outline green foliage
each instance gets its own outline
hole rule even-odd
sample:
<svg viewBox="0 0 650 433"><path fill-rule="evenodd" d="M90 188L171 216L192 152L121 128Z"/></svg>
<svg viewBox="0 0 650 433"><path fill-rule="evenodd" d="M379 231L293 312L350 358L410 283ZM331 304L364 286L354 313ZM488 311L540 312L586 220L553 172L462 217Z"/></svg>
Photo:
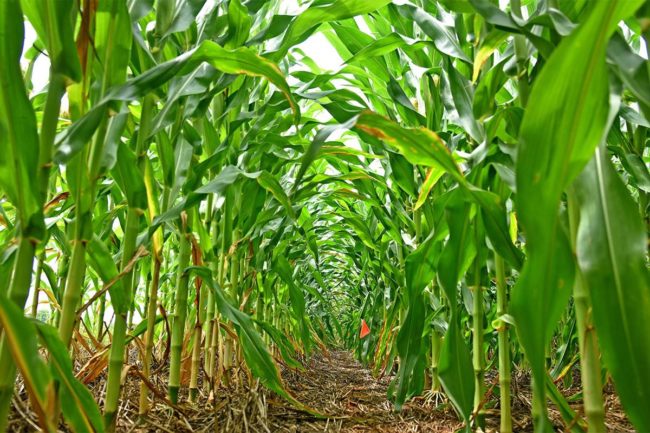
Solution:
<svg viewBox="0 0 650 433"><path fill-rule="evenodd" d="M16 223L20 223L20 229L25 236L38 239L44 236L40 192L36 183L39 148L36 118L25 89L19 62L23 45L24 29L20 5L17 1L4 2L0 7L0 56L7 64L0 71L0 139L3 144L3 150L0 154L0 183L3 193L12 203L17 214Z"/></svg>
<svg viewBox="0 0 650 433"><path fill-rule="evenodd" d="M608 106L608 76L605 61L606 44L617 23L635 10L631 2L612 2L607 4L599 3L593 10L586 21L558 46L535 82L521 127L516 169L517 177L517 203L518 215L526 234L527 263L513 292L512 305L513 315L517 321L517 333L531 363L533 376L538 384L536 394L539 401L544 406L544 369L545 351L556 325L569 298L574 275L574 265L566 233L561 226L558 210L562 192L582 169L607 130ZM537 413L536 426L540 431L548 430L544 407L543 413Z"/></svg>
<svg viewBox="0 0 650 433"><path fill-rule="evenodd" d="M603 350L604 362L612 375L622 402L627 409L629 417L641 431L650 426L647 411L643 410L649 400L644 380L646 376L640 370L650 359L650 341L644 329L645 317L642 313L650 308L650 292L646 262L646 231L639 217L636 204L616 172L602 145L596 153L576 182L581 218L578 236L578 262L585 276L592 301L594 321Z"/></svg>
<svg viewBox="0 0 650 433"><path fill-rule="evenodd" d="M141 337L144 346L143 371L147 376L168 327L173 327L169 389L173 401L180 395L182 358L191 352L190 399L198 398L199 376L207 391L218 393L231 379L232 365L244 365L263 385L301 409L314 413L285 390L277 360L294 369L304 368L302 361L328 345L349 348L374 374L391 374L397 364L388 396L398 410L430 382L434 392L444 391L468 430L482 425L487 406L485 376L500 352L500 395L508 397L511 365L531 372L534 387L533 416L537 433L551 430L544 403L551 398L570 431L605 431L598 407L579 419L553 380L577 362L585 336L576 334L586 324L598 345L581 362L583 378L607 370L630 420L640 432L648 429L650 343L644 320L650 310L647 261L647 228L650 182L647 160L650 97L646 46L648 9L641 1L512 1L503 9L488 0L453 1L313 0L292 11L288 2L168 0L78 2L0 0L0 323L0 405L0 431L5 429L17 370L21 374L43 431L54 431L61 407L64 420L72 431L109 431L115 428L125 353ZM104 355L111 344L104 425L89 391L76 379L68 348L86 337ZM324 66L319 53L310 59L310 43L326 39L344 63ZM583 276L588 299L573 294L592 315L578 315L572 294L574 275ZM36 67L46 56L50 63L48 87L34 90ZM60 327L27 320L21 310L30 298L35 315ZM140 416L149 410L148 387L141 385ZM34 29L34 45L25 47L25 25ZM359 339L361 319L370 325L371 335ZM57 399L74 400L78 404L59 406ZM31 277L37 255L39 277Z"/></svg>

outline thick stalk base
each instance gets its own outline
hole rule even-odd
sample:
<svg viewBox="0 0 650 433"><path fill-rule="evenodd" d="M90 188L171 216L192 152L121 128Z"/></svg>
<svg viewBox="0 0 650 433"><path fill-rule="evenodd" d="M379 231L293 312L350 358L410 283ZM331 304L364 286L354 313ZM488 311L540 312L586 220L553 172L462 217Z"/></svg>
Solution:
<svg viewBox="0 0 650 433"><path fill-rule="evenodd" d="M190 388L189 391L189 399L191 403L196 403L198 399L198 388Z"/></svg>
<svg viewBox="0 0 650 433"><path fill-rule="evenodd" d="M16 368L6 340L4 334L0 338L0 370L3 374L0 374L0 432L6 431L8 420L8 416L11 405L11 400L13 396L16 376Z"/></svg>
<svg viewBox="0 0 650 433"><path fill-rule="evenodd" d="M170 400L173 404L177 404L178 402L179 388L179 386L169 386L168 389L168 396Z"/></svg>
<svg viewBox="0 0 650 433"><path fill-rule="evenodd" d="M104 414L104 418L105 430L107 433L111 433L115 432L116 428L116 420L117 422L116 412L111 411L111 412L105 412Z"/></svg>
<svg viewBox="0 0 650 433"><path fill-rule="evenodd" d="M11 401L13 394L13 380L11 385L0 385L0 432L6 432L9 419L9 412L11 405Z"/></svg>

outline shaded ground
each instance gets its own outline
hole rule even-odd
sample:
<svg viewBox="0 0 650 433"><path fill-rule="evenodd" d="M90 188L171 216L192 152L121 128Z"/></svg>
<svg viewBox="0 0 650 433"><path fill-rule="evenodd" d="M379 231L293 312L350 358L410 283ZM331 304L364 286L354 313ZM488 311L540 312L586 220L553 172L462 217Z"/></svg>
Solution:
<svg viewBox="0 0 650 433"><path fill-rule="evenodd" d="M368 371L362 368L349 352L329 352L329 357L317 356L313 358L305 372L291 374L286 378L292 390L299 400L333 418L319 419L299 414L282 407L274 407L269 412L270 431L285 432L397 432L403 433L418 432L452 432L461 425L452 411L445 404L439 409L421 399L406 404L402 412L396 414L387 398L388 378L378 380L373 378Z"/></svg>
<svg viewBox="0 0 650 433"><path fill-rule="evenodd" d="M283 368L283 378L288 388L297 400L324 415L320 417L293 408L290 403L268 391L258 384L248 388L245 377L243 384L234 384L230 390L222 390L216 400L215 412L191 409L183 416L173 415L169 409L159 404L145 427L137 427L130 419L136 420L135 410L132 416L122 416L120 431L148 432L159 431L181 432L286 433L333 432L351 433L364 432L393 433L437 432L451 432L461 426L452 410L446 404L436 409L433 404L420 399L409 402L401 413L395 413L386 397L390 378L375 379L348 352L332 351L327 355L315 354L302 372ZM125 406L123 414L136 409L137 399L135 394Z"/></svg>
<svg viewBox="0 0 650 433"><path fill-rule="evenodd" d="M256 382L249 386L247 376L240 370L236 376L242 378L227 389L220 389L215 399L203 391L196 406L187 403L171 409L165 401L167 371L165 366L161 366L150 380L152 389L156 390L156 398L149 417L142 422L137 415L140 380L137 370L137 357L134 353L122 400L118 425L118 432L177 432L288 433L331 432L354 433L360 432L399 433L454 432L462 426L450 406L439 396L429 396L412 399L400 413L395 413L386 396L390 378L375 379L346 351L332 351L325 355L318 354L312 357L304 371L283 369L283 378L295 398L325 416L320 417L296 410L289 403L266 390ZM530 417L530 385L526 374L513 374L513 429L517 432L533 432ZM9 432L37 432L35 415L31 412L24 391L14 399ZM609 431L620 433L634 432L627 421L610 386L605 395L607 408L607 426ZM489 397L485 405L486 432L497 432L499 420L498 398L490 393L498 378L489 376L487 380ZM100 404L104 391L105 371L89 385ZM556 410L551 405L550 414L559 432L569 431ZM572 403L573 410L581 412L580 400ZM566 395L571 395L576 390L564 390ZM182 401L187 401L186 395L181 395Z"/></svg>

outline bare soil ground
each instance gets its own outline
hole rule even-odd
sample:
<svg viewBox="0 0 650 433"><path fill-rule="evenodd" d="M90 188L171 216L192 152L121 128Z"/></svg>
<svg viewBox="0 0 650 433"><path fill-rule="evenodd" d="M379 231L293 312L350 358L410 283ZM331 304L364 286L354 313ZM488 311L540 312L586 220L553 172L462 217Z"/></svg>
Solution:
<svg viewBox="0 0 650 433"><path fill-rule="evenodd" d="M240 371L241 380L233 382L230 387L219 389L215 397L202 392L197 405L183 403L173 409L165 402L166 368L160 368L155 376L150 378L151 385L156 391L152 410L145 420L139 419L137 414L140 379L134 367L128 373L118 424L118 431L131 433L168 432L296 433L327 432L358 433L362 432L395 433L455 432L462 426L448 402L440 395L430 394L410 400L399 414L387 399L387 388L391 379L387 377L376 379L354 359L348 351L332 351L313 356L302 371L283 369L282 374L288 389L299 401L311 408L321 416L294 409L287 401L264 389L256 380L249 387L247 377ZM526 377L515 374L513 390L513 429L517 432L532 432L530 413L530 386ZM35 415L30 412L26 394L22 392L14 398L10 428L12 432L38 432ZM606 394L608 431L618 433L634 432L624 415L612 390ZM486 432L498 432L499 423L498 400L492 395L485 404ZM105 372L89 385L97 399L103 395L105 376ZM558 431L570 431L552 406L549 411ZM497 377L487 377L488 389L496 382ZM571 406L579 413L581 404L578 400ZM187 401L186 395L181 395L182 401Z"/></svg>
<svg viewBox="0 0 650 433"><path fill-rule="evenodd" d="M462 426L453 412L446 404L439 408L421 398L407 403L402 411L398 413L393 410L393 405L387 399L387 390L390 378L376 379L354 359L350 353L334 351L327 356L317 356L312 359L305 372L291 372L287 378L287 382L298 399L314 409L331 416L323 419L296 414L292 417L292 410L285 407L274 407L269 413L271 431L284 432L344 432L348 433L367 432L397 433L424 432L450 432Z"/></svg>

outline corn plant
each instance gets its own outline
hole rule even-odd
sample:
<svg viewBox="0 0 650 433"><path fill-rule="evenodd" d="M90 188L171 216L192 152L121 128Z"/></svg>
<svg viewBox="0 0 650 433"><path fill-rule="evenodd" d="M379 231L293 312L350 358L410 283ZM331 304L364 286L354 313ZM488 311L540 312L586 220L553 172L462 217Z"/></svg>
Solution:
<svg viewBox="0 0 650 433"><path fill-rule="evenodd" d="M115 431L118 419L125 364L141 373L139 416L149 414L154 358L166 364L168 403L201 405L205 395L219 396L241 379L235 367L241 365L264 386L300 409L310 411L287 390L276 361L301 371L304 359L329 346L345 346L375 375L393 374L388 396L397 410L417 394L445 395L468 430L483 428L490 399L486 371L498 369L500 432L513 432L511 370L522 369L532 377L532 416L536 433L553 431L546 406L552 400L570 431L605 432L604 385L611 380L629 420L640 431L650 431L650 337L644 317L650 312L647 248L649 182L647 141L650 122L650 77L648 73L648 3L640 0L578 1L552 0L449 0L211 1L145 0L59 1L7 0L0 2L0 375L0 431L6 431L13 394L22 383L43 431L56 431L61 418L72 431ZM331 71L303 52L315 34L323 37L343 61ZM557 385L578 364L584 416L575 413ZM107 369L101 408L86 386ZM79 349L93 344L96 371L80 366ZM35 90L37 64L49 64L47 87ZM357 332L363 319L374 332L362 340ZM36 36L27 45L26 29Z"/></svg>

